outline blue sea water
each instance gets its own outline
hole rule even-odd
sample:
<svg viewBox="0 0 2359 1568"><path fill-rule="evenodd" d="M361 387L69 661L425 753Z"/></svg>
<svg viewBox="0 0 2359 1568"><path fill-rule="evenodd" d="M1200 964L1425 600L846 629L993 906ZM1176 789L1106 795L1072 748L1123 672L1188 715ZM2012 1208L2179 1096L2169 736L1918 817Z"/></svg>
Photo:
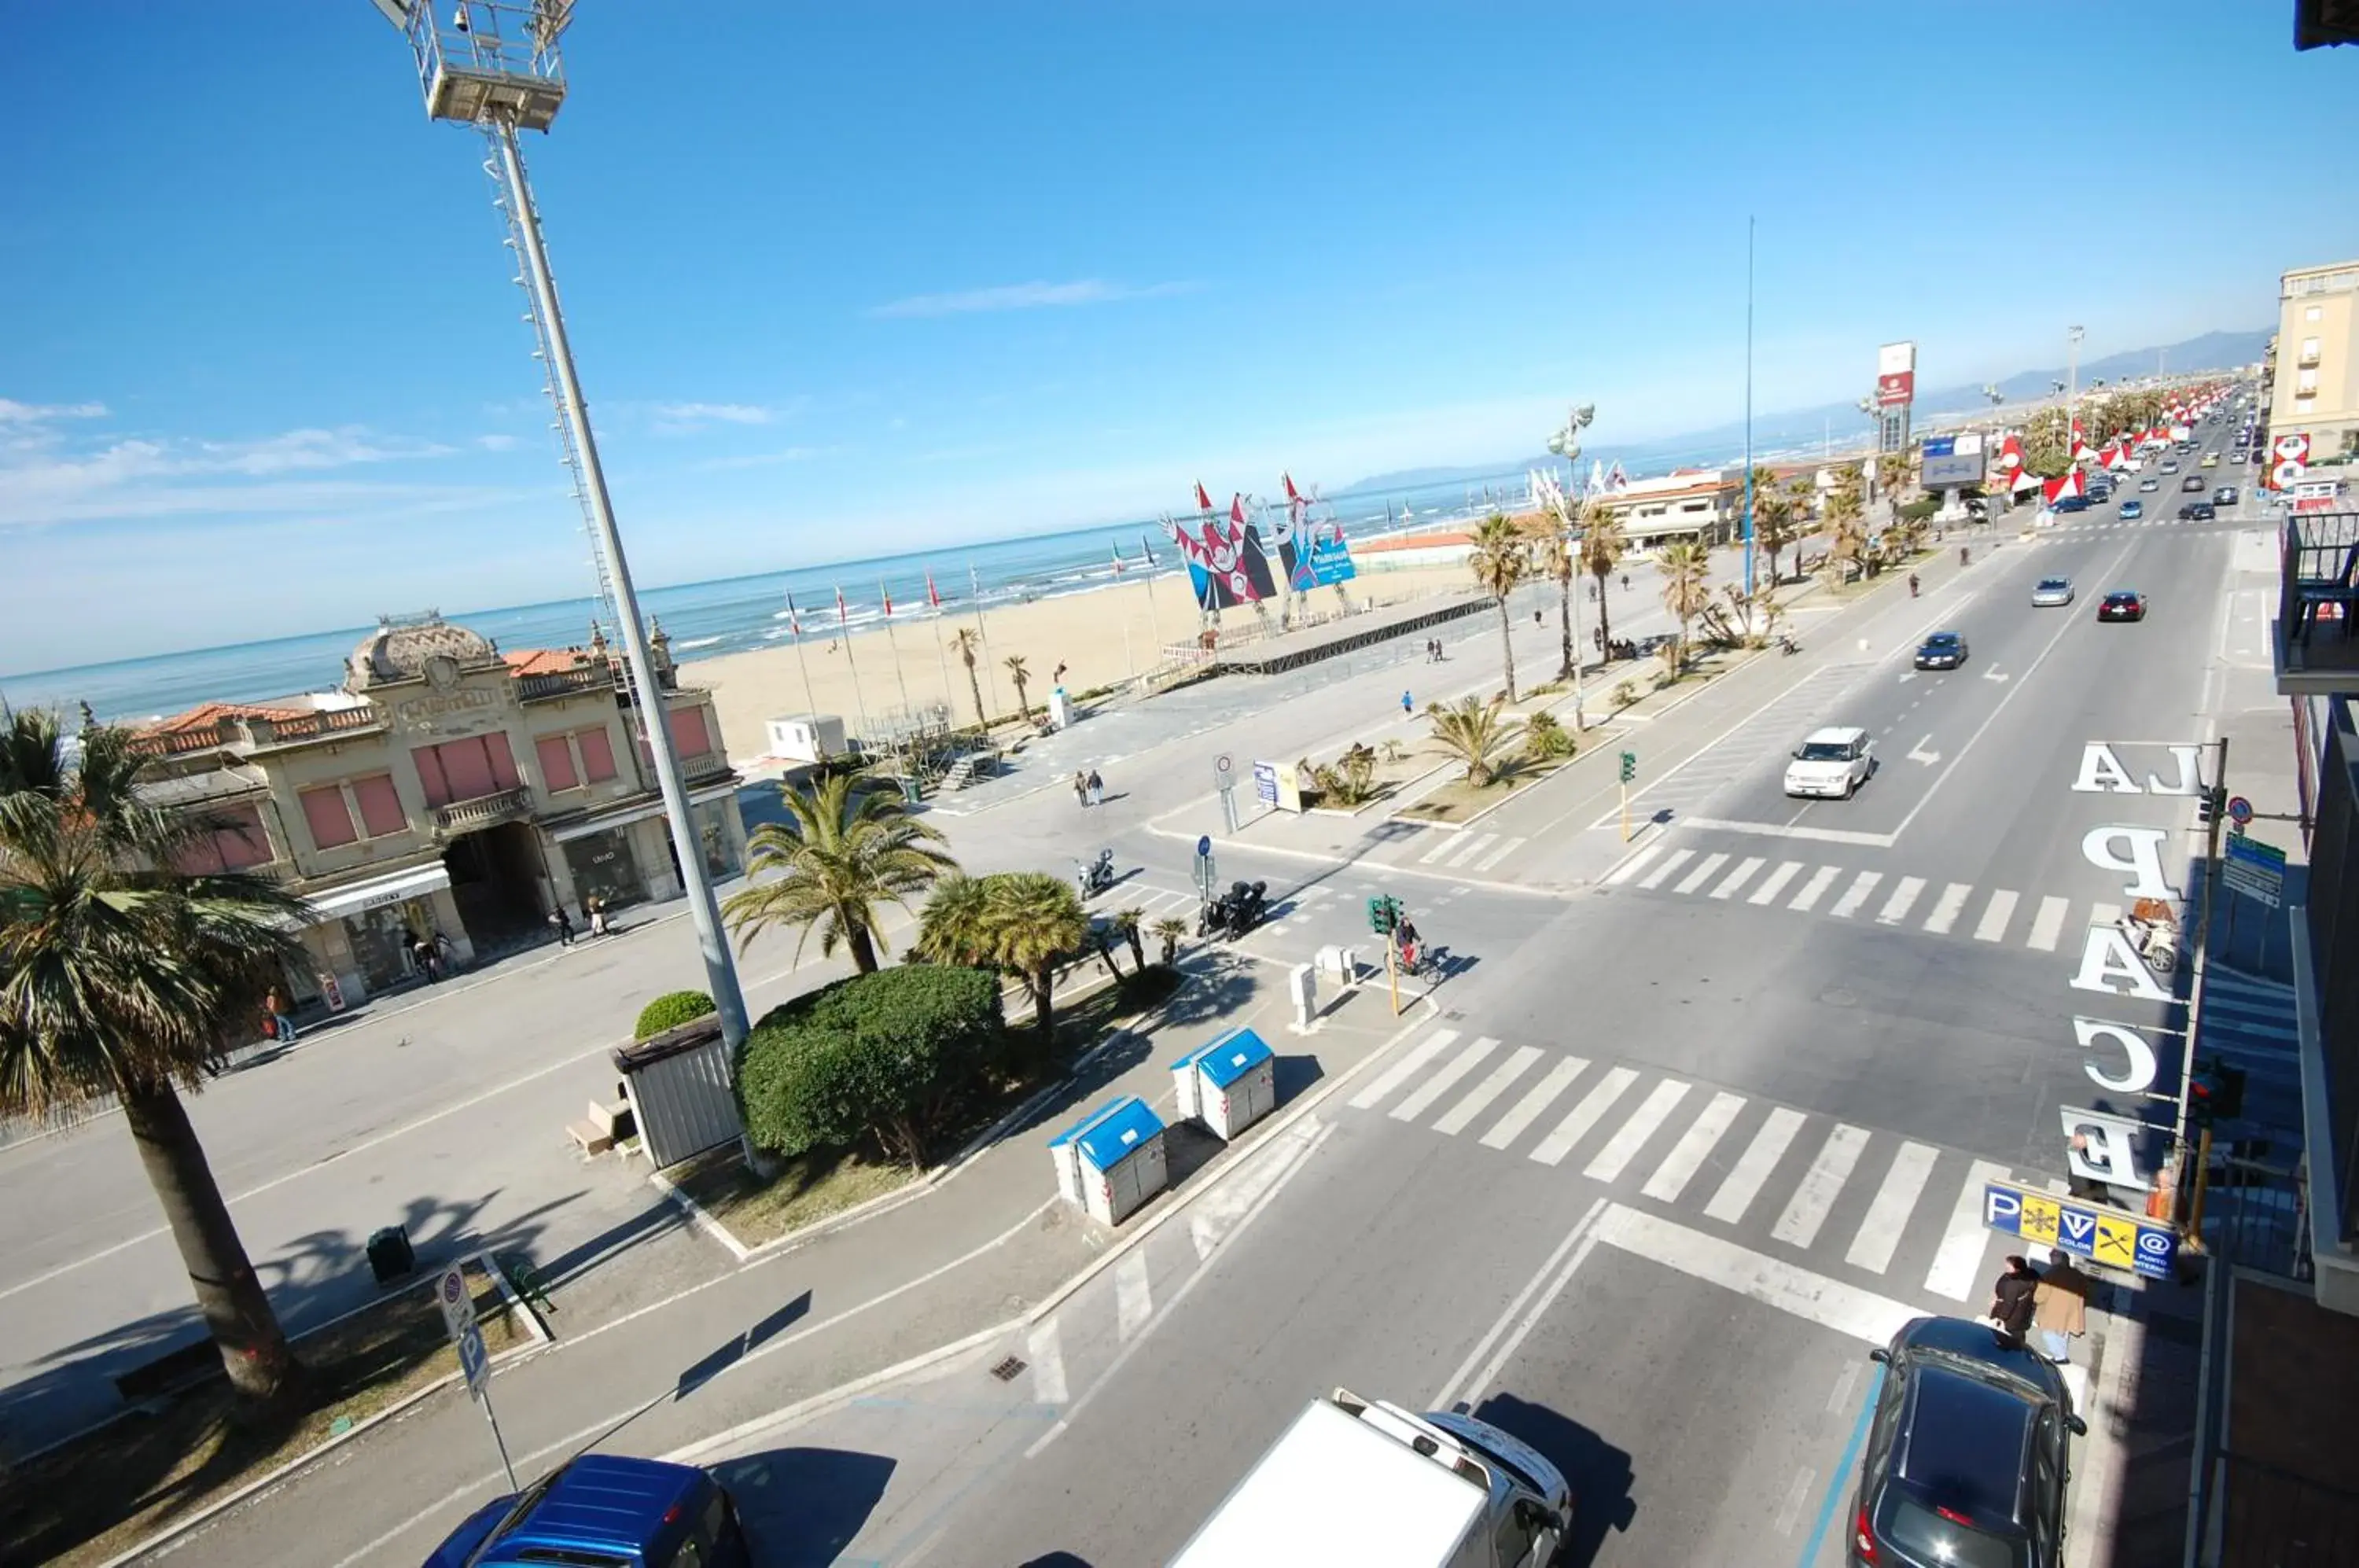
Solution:
<svg viewBox="0 0 2359 1568"><path fill-rule="evenodd" d="M1143 536L1162 576L1180 571L1179 554L1156 522L1119 524L641 591L641 605L668 633L676 659L685 661L784 644L792 637L786 606L790 593L805 636L826 635L837 627L836 590L842 588L852 629L873 626L883 616L879 585L892 596L896 622L931 614L925 593L929 573L949 614L970 611L979 588L984 607L1104 588L1115 581L1113 555L1120 551L1126 578L1139 576ZM144 721L210 701L254 701L339 685L350 653L372 627L354 626L273 639L58 670L0 676L0 696L16 706L70 708L85 702L101 720ZM1419 527L1523 497L1527 476L1515 473L1336 497L1313 515L1343 523L1348 539L1362 539L1406 522ZM575 647L588 641L592 618L604 614L595 599L585 596L527 605L445 611L447 615L510 649Z"/></svg>

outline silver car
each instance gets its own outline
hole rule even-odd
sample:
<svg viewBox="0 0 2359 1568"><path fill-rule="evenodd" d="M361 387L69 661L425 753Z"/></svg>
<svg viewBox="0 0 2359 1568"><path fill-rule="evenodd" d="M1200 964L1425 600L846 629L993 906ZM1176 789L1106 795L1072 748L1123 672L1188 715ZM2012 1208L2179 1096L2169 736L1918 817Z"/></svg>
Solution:
<svg viewBox="0 0 2359 1568"><path fill-rule="evenodd" d="M2049 577L2039 580L2033 591L2030 603L2036 607L2059 607L2071 605L2074 597L2074 588L2070 579L2061 577Z"/></svg>

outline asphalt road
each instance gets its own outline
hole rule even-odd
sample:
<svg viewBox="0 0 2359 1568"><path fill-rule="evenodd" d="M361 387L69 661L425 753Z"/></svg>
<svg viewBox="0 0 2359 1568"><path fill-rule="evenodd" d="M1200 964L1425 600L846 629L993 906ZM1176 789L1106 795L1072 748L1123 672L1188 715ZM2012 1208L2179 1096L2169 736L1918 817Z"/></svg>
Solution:
<svg viewBox="0 0 2359 1568"><path fill-rule="evenodd" d="M2080 1046L2071 1020L2091 1016L2153 1029L2184 1023L2182 975L2158 1000L2125 975L2082 974L2091 944L2129 898L2126 845L2152 841L2163 877L2185 892L2195 801L2179 793L2170 744L2201 744L2215 717L2234 524L2119 527L2107 512L1986 554L1913 604L1902 594L1842 624L1867 644L1814 662L1649 792L1649 836L1593 891L1543 902L1473 888L1456 908L1484 915L1482 962L1439 992L1440 1017L1319 1112L1327 1134L1254 1224L1233 1237L1177 1300L1140 1292L1120 1334L1082 1297L1060 1314L1053 1381L985 1374L996 1346L795 1432L797 1454L887 1457L839 1530L842 1562L1130 1563L1173 1552L1303 1402L1334 1385L1430 1409L1464 1400L1560 1460L1582 1498L1572 1563L1834 1563L1874 1372L1864 1353L1915 1312L1975 1312L2010 1245L1980 1225L1985 1179L2053 1182L2064 1171L2060 1106L2106 1106L2088 1066L2119 1075L2119 1057ZM1852 802L1792 802L1777 787L1789 747L1811 728L1841 722L1870 728L1884 766ZM1957 673L1917 674L1908 661L1917 636L1936 626L1966 632L1973 660ZM2095 743L2113 745L2136 791L2076 789ZM2147 593L2145 624L2096 624L2095 596L2122 584ZM2069 574L2081 591L2071 609L2034 610L2032 582ZM2152 1033L2167 1085L2177 1066L2170 1035Z"/></svg>

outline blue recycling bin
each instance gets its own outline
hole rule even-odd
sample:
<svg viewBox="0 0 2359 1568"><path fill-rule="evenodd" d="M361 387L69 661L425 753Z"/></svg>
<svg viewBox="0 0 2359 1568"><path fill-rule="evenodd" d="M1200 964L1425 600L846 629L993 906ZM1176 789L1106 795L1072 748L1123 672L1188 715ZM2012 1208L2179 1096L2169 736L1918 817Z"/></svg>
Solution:
<svg viewBox="0 0 2359 1568"><path fill-rule="evenodd" d="M1062 1195L1107 1225L1116 1225L1167 1185L1168 1175L1164 1145L1165 1125L1145 1101L1134 1095L1113 1099L1054 1138L1049 1146Z"/></svg>
<svg viewBox="0 0 2359 1568"><path fill-rule="evenodd" d="M1171 1063L1180 1115L1201 1122L1218 1138L1229 1141L1275 1107L1275 1053L1250 1027L1234 1029Z"/></svg>

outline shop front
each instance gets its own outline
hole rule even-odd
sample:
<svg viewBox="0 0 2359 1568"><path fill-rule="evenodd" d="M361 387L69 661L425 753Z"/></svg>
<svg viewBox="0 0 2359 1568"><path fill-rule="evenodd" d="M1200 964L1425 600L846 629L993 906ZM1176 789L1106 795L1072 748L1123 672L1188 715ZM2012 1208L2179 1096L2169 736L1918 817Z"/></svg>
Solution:
<svg viewBox="0 0 2359 1568"><path fill-rule="evenodd" d="M451 895L450 872L438 861L306 894L314 921L302 934L315 971L310 977L290 976L299 1001L316 1000L335 1011L416 977L410 944L416 938L448 937L458 963L472 963L473 944Z"/></svg>
<svg viewBox="0 0 2359 1568"><path fill-rule="evenodd" d="M571 873L577 906L595 897L612 908L639 902L647 893L633 846L631 828L626 825L595 831L566 841L563 847L567 868Z"/></svg>

